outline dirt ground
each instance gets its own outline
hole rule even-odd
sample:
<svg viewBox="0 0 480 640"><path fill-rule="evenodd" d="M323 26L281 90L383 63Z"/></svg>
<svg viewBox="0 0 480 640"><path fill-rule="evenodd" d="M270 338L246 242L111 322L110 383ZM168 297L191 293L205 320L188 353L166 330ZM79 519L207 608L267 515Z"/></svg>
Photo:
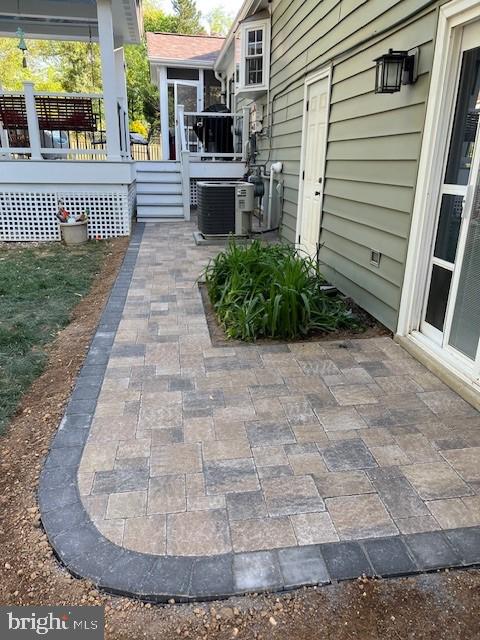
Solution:
<svg viewBox="0 0 480 640"><path fill-rule="evenodd" d="M81 301L74 311L71 324L59 334L50 347L48 369L31 387L0 445L0 604L23 605L70 605L95 604L104 606L106 613L106 637L117 640L186 638L220 640L233 638L287 640L366 640L383 639L467 640L480 638L480 571L443 572L397 580L361 580L282 594L257 595L204 604L154 606L100 593L88 582L72 578L55 559L42 530L36 503L36 489L41 465L66 403L76 375L120 264L127 244L125 238L112 242L110 252L90 294Z"/></svg>

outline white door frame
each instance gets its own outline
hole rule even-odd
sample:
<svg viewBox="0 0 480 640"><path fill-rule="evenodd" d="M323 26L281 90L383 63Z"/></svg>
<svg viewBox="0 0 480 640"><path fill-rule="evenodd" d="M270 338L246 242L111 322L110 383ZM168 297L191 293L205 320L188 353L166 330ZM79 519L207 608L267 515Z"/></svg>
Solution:
<svg viewBox="0 0 480 640"><path fill-rule="evenodd" d="M308 76L305 81L304 90L303 111L301 145L301 154L299 176L299 185L297 209L297 216L295 238L295 244L298 249L302 245L298 241L302 227L303 205L303 196L304 188L303 173L305 166L306 138L307 128L307 112L308 90L310 85L318 81L326 78L328 83L326 109L327 113L327 121L322 158L322 190L319 202L320 210L319 227L318 232L320 237L320 231L322 220L323 198L325 186L325 178L326 156L328 142L330 103L331 91L332 69L332 64L319 71Z"/></svg>
<svg viewBox="0 0 480 640"><path fill-rule="evenodd" d="M177 120L177 107L183 103L178 101L178 87L182 85L196 88L196 107L195 111L199 112L203 111L203 102L204 104L203 96L204 92L203 81L203 73L199 76L199 80L167 79L167 96L169 87L173 86L174 102L174 113L175 123ZM179 142L177 139L177 128L175 125L174 135L175 139L176 159L179 160ZM188 141L189 137L189 134L187 130L185 134ZM198 147L201 147L200 143Z"/></svg>
<svg viewBox="0 0 480 640"><path fill-rule="evenodd" d="M480 0L452 0L440 8L430 87L412 218L397 329L397 334L411 339L437 357L441 354L447 365L456 370L463 364L443 353L441 348L429 345L419 330L431 255L430 248L433 242L436 225L436 217L430 214L434 211L443 177L444 161L449 141L449 131L456 92L456 80L459 69L458 60L461 42L461 30L456 28L480 18Z"/></svg>
<svg viewBox="0 0 480 640"><path fill-rule="evenodd" d="M175 110L177 106L177 89L178 85L184 85L189 86L196 87L197 91L197 95L196 100L197 104L196 109L197 112L201 112L203 109L203 83L200 79L198 80L191 80L171 79L167 79L167 86L174 86L174 92Z"/></svg>

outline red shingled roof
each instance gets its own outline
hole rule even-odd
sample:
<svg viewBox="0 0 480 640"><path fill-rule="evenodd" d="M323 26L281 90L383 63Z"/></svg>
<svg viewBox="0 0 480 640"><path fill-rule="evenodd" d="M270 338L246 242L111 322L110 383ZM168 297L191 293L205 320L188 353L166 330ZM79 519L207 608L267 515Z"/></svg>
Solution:
<svg viewBox="0 0 480 640"><path fill-rule="evenodd" d="M208 63L213 63L221 49L225 38L216 36L190 35L186 35L166 33L160 33L146 32L148 55L149 59L163 59L185 61L190 60L197 63L203 62Z"/></svg>

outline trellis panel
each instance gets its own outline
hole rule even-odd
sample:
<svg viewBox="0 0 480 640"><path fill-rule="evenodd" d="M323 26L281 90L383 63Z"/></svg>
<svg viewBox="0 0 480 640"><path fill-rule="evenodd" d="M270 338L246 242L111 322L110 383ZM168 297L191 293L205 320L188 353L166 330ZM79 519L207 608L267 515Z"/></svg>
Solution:
<svg viewBox="0 0 480 640"><path fill-rule="evenodd" d="M112 190L89 191L80 189L72 190L48 190L16 191L4 190L0 191L0 241L52 241L60 239L58 224L56 214L59 200L63 200L65 208L71 213L77 215L88 209L89 216L88 229L89 238L100 239L129 235L135 200L135 186L131 185Z"/></svg>

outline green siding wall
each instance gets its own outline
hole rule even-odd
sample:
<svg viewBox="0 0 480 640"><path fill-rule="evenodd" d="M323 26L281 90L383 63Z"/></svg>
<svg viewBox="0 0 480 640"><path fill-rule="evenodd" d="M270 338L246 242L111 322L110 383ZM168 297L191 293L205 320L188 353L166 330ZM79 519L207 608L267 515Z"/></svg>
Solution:
<svg viewBox="0 0 480 640"><path fill-rule="evenodd" d="M273 121L270 160L284 162L284 192L282 234L287 241L294 242L297 216L304 86L305 76L333 60L330 120L328 136L326 174L320 241L320 258L325 273L329 279L390 328L395 329L398 312L425 114L437 21L438 4L419 0L273 0L270 94ZM415 85L402 87L401 92L391 95L375 95L374 90L374 59L389 49L409 49L420 48L419 78ZM268 137L260 138L258 163L268 157ZM370 264L370 249L381 251L382 257L379 268ZM256 103L267 110L266 97Z"/></svg>

